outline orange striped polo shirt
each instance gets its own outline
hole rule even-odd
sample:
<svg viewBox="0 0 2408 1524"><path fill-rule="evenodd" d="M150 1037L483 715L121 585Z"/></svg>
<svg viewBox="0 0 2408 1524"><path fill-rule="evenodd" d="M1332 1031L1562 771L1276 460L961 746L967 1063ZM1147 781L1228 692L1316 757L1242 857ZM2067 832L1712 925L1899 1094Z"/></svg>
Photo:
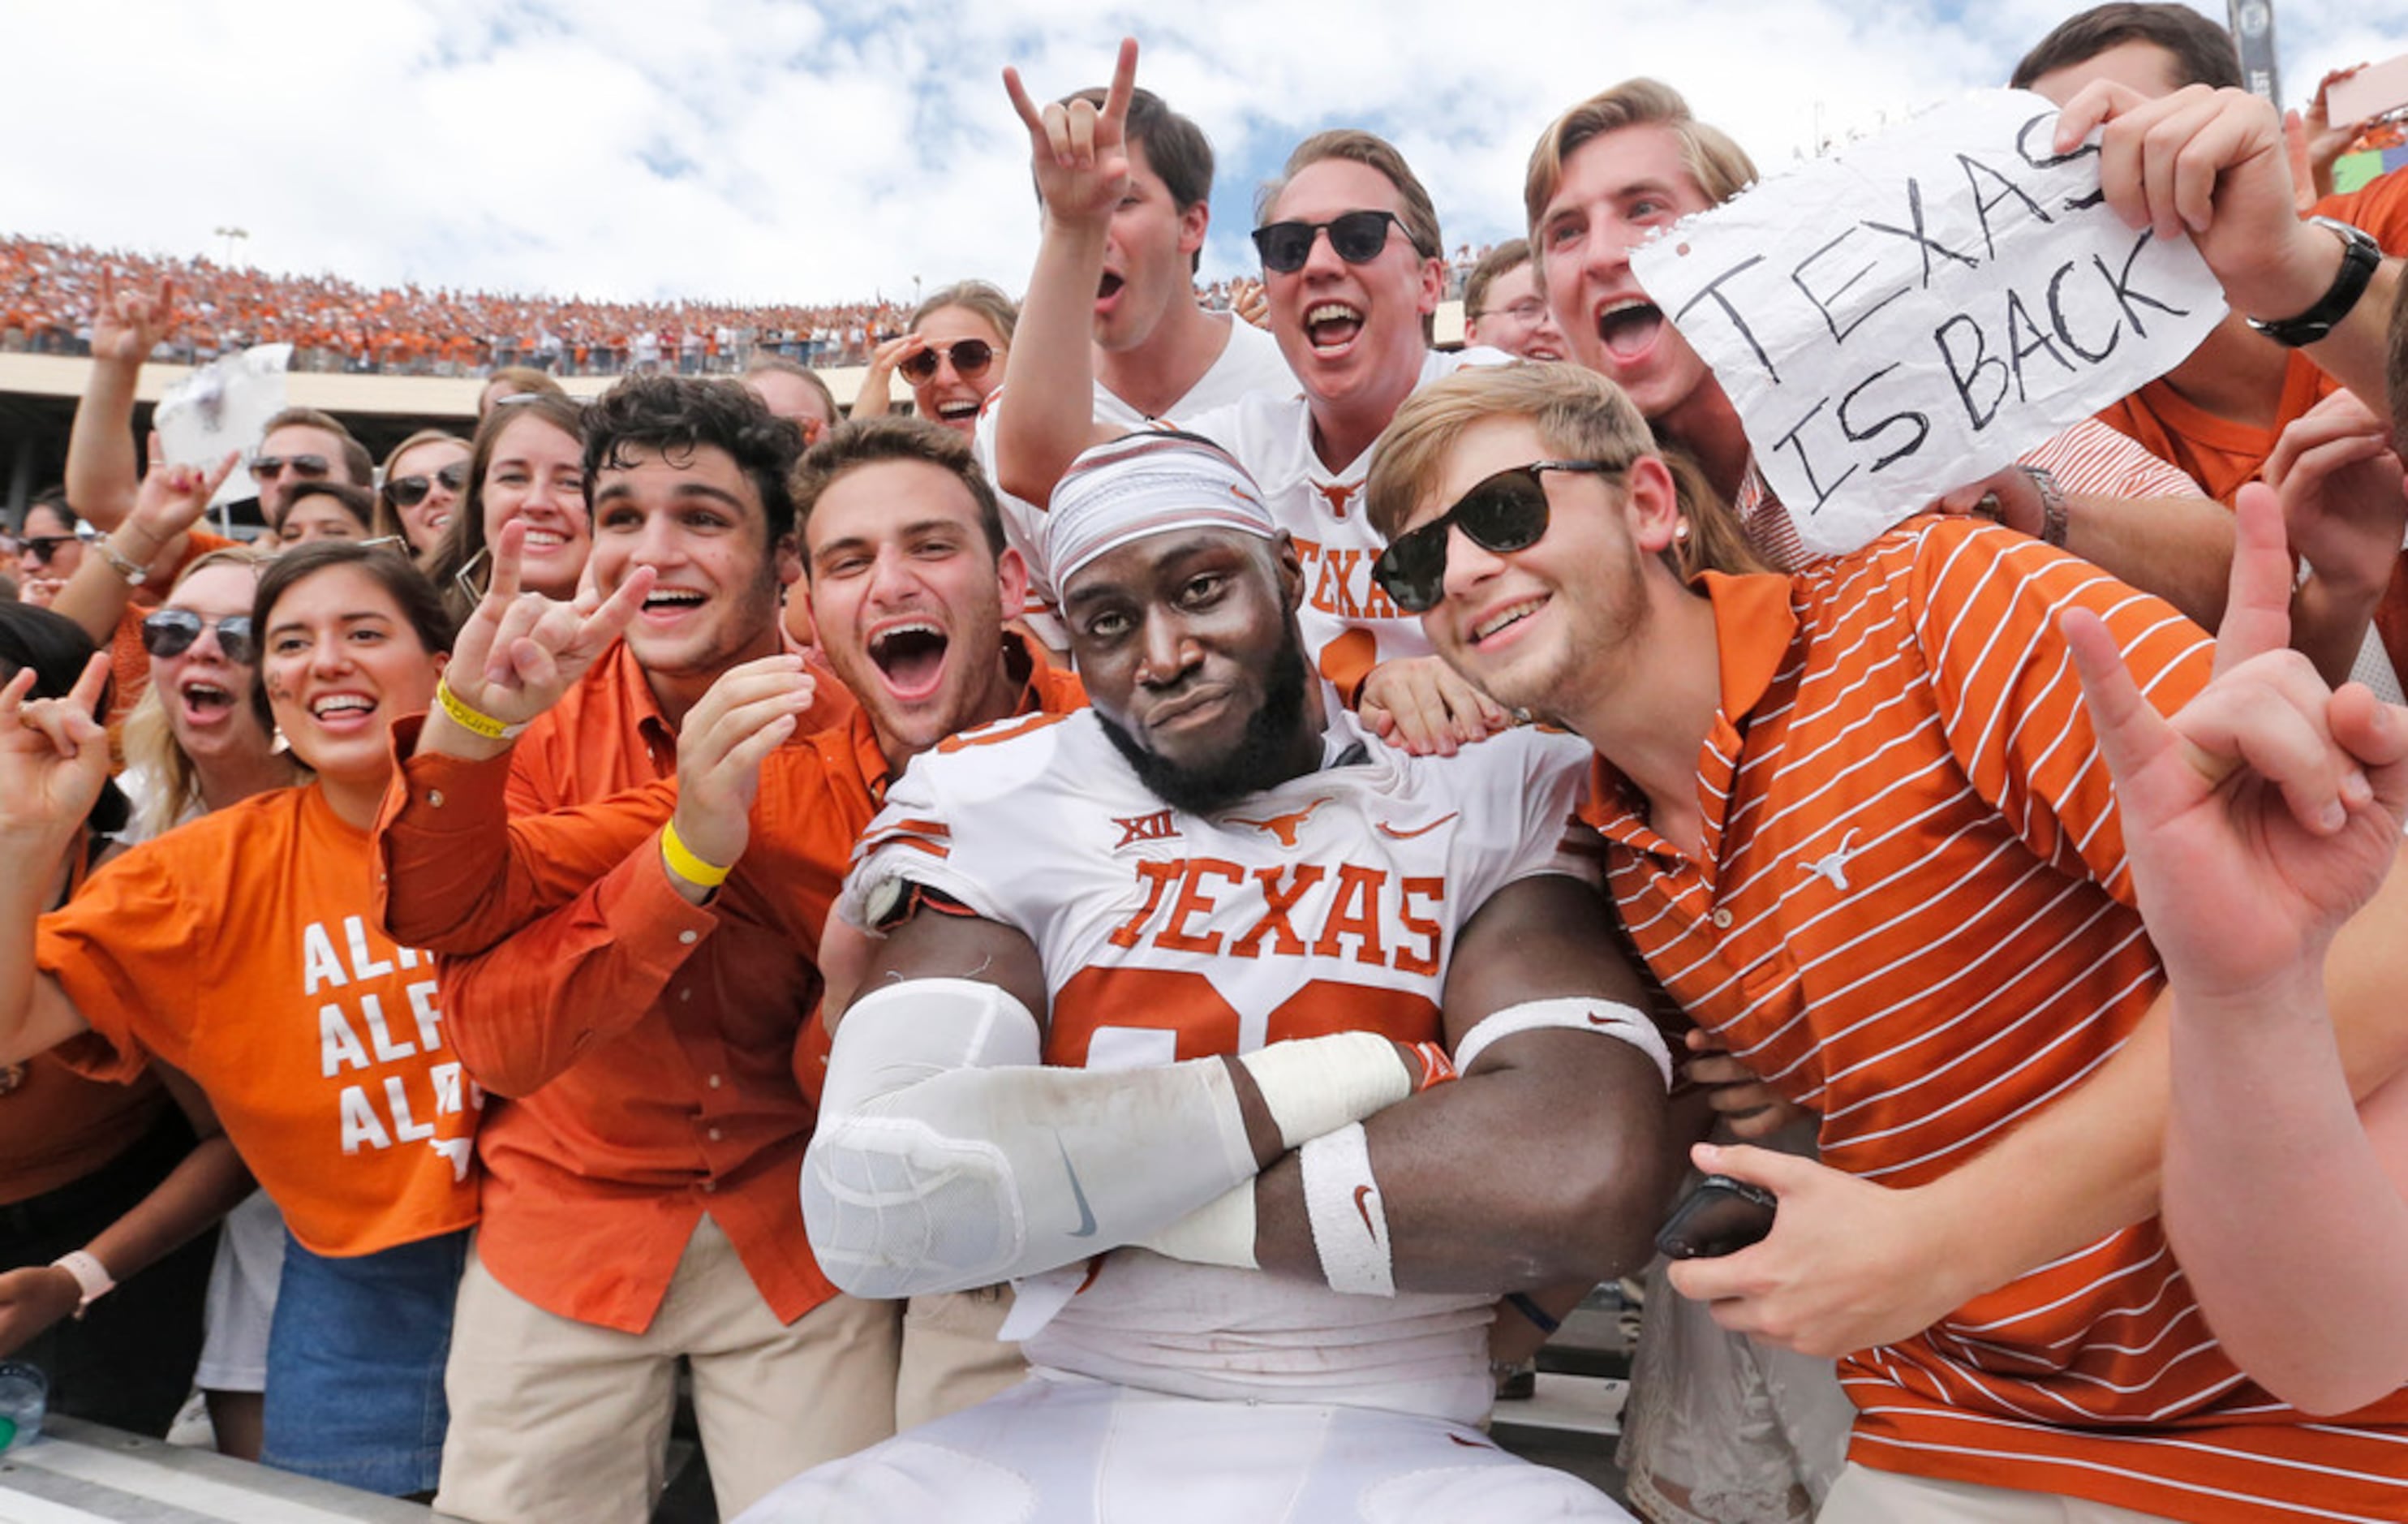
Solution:
<svg viewBox="0 0 2408 1524"><path fill-rule="evenodd" d="M1641 955L1681 1005L1792 1100L1821 1112L1823 1159L1861 1177L1905 1187L1942 1175L2092 1073L2138 1023L2163 981L2132 900L2117 813L2057 620L2067 607L2090 608L2111 625L2143 689L2170 712L2207 681L2210 642L2172 608L2039 542L1984 523L1924 517L1798 577L1705 578L1719 637L1721 706L1698 762L1706 854L1694 862L1649 829L1643 798L1601 761L1590 817L1609 840L1608 884ZM2408 1519L2408 1393L2340 1421L2310 1421L2247 1383L2214 1343L2155 1220L2114 1234L1980 1299L1912 1341L1852 1355L1841 1374L1859 1411L1851 1457L1874 1468L2096 1500L2152 1514L2199 1520Z"/></svg>

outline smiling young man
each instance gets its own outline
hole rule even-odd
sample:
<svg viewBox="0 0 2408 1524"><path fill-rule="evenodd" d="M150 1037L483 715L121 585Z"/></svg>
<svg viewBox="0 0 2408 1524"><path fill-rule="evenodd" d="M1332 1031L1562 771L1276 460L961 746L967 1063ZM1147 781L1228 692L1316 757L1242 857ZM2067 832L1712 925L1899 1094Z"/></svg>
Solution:
<svg viewBox="0 0 2408 1524"><path fill-rule="evenodd" d="M580 1517L642 1519L658 1493L678 1359L690 1362L710 1460L724 1495L742 1490L746 1457L807 1442L845 1448L886 1431L849 1403L814 1407L810 1393L891 1379L893 1326L887 1310L833 1297L807 1253L786 1232L781 1172L791 1172L813 1115L790 1070L794 1034L817 984L810 962L779 937L732 938L681 1000L589 999L579 1014L583 1029L609 1028L609 1042L556 1043L535 1001L489 996L447 967L451 1030L472 1077L501 1098L480 1133L487 1209L447 1382L463 1424L445 1456L444 1508L492 1521L566 1510ZM614 388L587 410L582 473L592 525L591 574L601 596L643 589L625 632L523 737L479 734L440 703L415 736L396 735L404 761L377 838L385 918L413 927L456 879L465 856L453 822L498 835L503 816L588 804L670 774L689 712L724 671L781 651L778 593L796 573L788 474L802 447L798 432L735 383L640 377ZM524 528L512 526L508 585L473 620L488 649L517 583ZM482 655L448 691L486 702ZM840 719L843 690L829 683L816 702Z"/></svg>
<svg viewBox="0 0 2408 1524"><path fill-rule="evenodd" d="M1627 1518L1584 1483L1510 1458L1472 1428L1492 1400L1486 1330L1499 1294L1607 1273L1642 1251L1663 1180L1665 1054L1632 980L1591 929L1598 909L1568 820L1585 766L1562 737L1520 730L1451 759L1408 757L1327 712L1300 647L1301 562L1239 466L1201 439L1148 432L1083 455L1054 494L1045 527L1092 712L995 726L924 754L892 788L844 891L846 918L884 932L870 981L842 1019L802 1189L805 1221L830 1273L863 1295L898 1295L1015 1276L1033 1378L996 1399L788 1483L752 1519L871 1518L895 1496L947 1520Z"/></svg>
<svg viewBox="0 0 2408 1524"><path fill-rule="evenodd" d="M781 1316L802 1296L797 1339L853 1299L831 1296L795 1228L792 1192L821 1053L797 1028L818 989L823 924L858 834L903 763L953 733L1028 708L1063 709L1084 701L1077 683L1003 630L1024 581L966 439L920 419L841 424L779 487L780 523L798 523L815 619L832 666L862 703L843 725L809 729L814 685L800 656L759 654L738 665L703 661L706 628L684 631L686 687L674 776L557 813L504 815L488 764L410 761L411 799L390 798L378 842L390 870L381 911L443 953L454 1006L509 1016L460 1037L464 1057L491 1088L539 1101L593 1084L625 1114L658 1113L668 1139L643 1179L690 1229L696 1215L719 1223ZM897 1354L892 1307L824 1330L820 1368L745 1371L728 1395L764 1415L756 1426L720 1429L708 1406L699 1410L717 1494L730 1513L810 1458L838 1455L1016 1377L1019 1359L959 1302L914 1306ZM595 1212L575 1229L580 1275L627 1286L607 1330L581 1330L592 1358L703 1360L728 1334L672 1283L653 1312L650 1244ZM571 637L576 611L552 605L545 656L494 683L471 670L515 660L502 597L487 627L471 632L458 698L513 726L543 712L590 646ZM497 1519L568 1483L507 1429L448 1461L445 1506ZM494 1388L502 1414L545 1374L498 1338L461 1345L454 1382ZM657 1491L658 1448L630 1449L576 1480L580 1494L624 1513ZM691 561L655 560L635 637L704 577ZM597 558L614 535L610 470L596 476ZM626 1426L624 1414L598 1401L576 1421L595 1435ZM724 891L669 870L737 865ZM687 832L665 853L663 823L675 816ZM557 1258L569 1229L557 1226L544 1250ZM717 383L660 381L641 384L692 391Z"/></svg>
<svg viewBox="0 0 2408 1524"><path fill-rule="evenodd" d="M1105 233L1101 269L1090 305L1095 418L1118 428L1182 424L1184 419L1236 403L1252 391L1284 389L1293 380L1277 347L1262 331L1227 314L1209 312L1198 303L1194 278L1209 229L1214 156L1203 130L1147 90L1131 93L1125 127L1129 176ZM1010 541L1031 564L1032 584L1025 621L1055 653L1068 651L1050 586L1039 571L1042 507L1006 493L999 496ZM997 414L1010 405L1008 394L998 391L981 418L977 434L981 464L994 475ZM1108 92L1098 87L1063 97L1101 107Z"/></svg>
<svg viewBox="0 0 2408 1524"><path fill-rule="evenodd" d="M2398 1517L2407 1498L2396 1462L2408 1396L2315 1425L2248 1385L2214 1344L2150 1214L2163 1100L2163 1034L2144 1042L2163 977L2132 902L2119 815L2057 622L2067 608L2090 611L2113 631L2150 703L2170 711L2207 682L2210 643L2168 606L2030 539L1983 523L1924 517L1795 576L1680 576L1670 558L1720 507L1679 491L1631 402L1590 372L1550 366L1453 377L1401 409L1370 479L1371 513L1395 538L1389 568L1442 654L1502 700L1559 719L1598 748L1596 788L1584 812L1607 837L1607 884L1641 955L1687 1014L1820 1122L1823 1166L1748 1149L1702 1150L1700 1165L1770 1185L1784 1204L1764 1244L1675 1268L1674 1283L1729 1324L1782 1335L1751 1316L1761 1268L1837 1189L1882 1199L1855 1220L1914 1269L1903 1301L1874 1306L1889 1328L1841 1365L1858 1412L1848 1467L1817 1517L1828 1520ZM2401 1068L2404 1023L2391 1000L2353 1013L2353 1080ZM1887 1230L1894 1211L1932 1230L1917 1247Z"/></svg>
<svg viewBox="0 0 2408 1524"><path fill-rule="evenodd" d="M1414 746L1447 751L1503 726L1506 717L1431 659L1418 629L1390 606L1368 575L1380 546L1363 526L1357 500L1369 446L1406 395L1467 358L1428 349L1428 325L1445 286L1439 222L1426 192L1395 147L1367 132L1319 133L1298 146L1257 200L1254 240L1264 261L1270 328L1291 375L1228 406L1181 419L1179 426L1225 445L1242 462L1297 547L1307 579L1300 625L1308 659L1347 702L1395 721ZM1073 456L1122 432L1083 405L1094 381L1086 333L1116 214L1131 183L1125 125L1135 90L1136 44L1125 41L1111 87L1101 105L1082 96L1039 109L1011 70L1006 83L1032 139L1032 163L1046 217L1009 372L1017 402L997 417L997 481L1030 502L1043 503Z"/></svg>

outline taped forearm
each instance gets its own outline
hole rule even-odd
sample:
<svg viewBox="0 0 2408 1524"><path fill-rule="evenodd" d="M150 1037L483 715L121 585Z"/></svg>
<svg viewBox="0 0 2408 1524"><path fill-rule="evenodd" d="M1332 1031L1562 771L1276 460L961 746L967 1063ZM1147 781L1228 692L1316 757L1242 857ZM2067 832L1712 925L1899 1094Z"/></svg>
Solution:
<svg viewBox="0 0 2408 1524"><path fill-rule="evenodd" d="M1003 989L971 980L915 980L876 991L855 1003L838 1030L817 1130L804 1163L801 1204L814 1252L832 1280L855 1296L892 1297L968 1287L1054 1268L1156 1233L1253 1179L1258 1166L1228 1067L1218 1057L1127 1071L1044 1068L1036 1019ZM1278 1057L1250 1065L1282 1130L1321 1127L1345 1109L1373 1113L1411 1091L1412 1078L1383 1040L1349 1034L1277 1045ZM1299 1111L1292 1074L1340 1075Z"/></svg>

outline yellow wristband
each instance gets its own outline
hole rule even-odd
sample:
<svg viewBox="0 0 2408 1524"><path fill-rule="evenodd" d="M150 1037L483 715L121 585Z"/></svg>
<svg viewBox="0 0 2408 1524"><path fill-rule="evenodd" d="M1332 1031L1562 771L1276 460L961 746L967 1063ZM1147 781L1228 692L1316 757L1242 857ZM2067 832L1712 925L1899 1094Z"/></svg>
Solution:
<svg viewBox="0 0 2408 1524"><path fill-rule="evenodd" d="M509 725L471 707L450 689L447 679L439 679L435 697L437 704L452 721L471 733L488 740L510 740L523 732L525 725Z"/></svg>
<svg viewBox="0 0 2408 1524"><path fill-rule="evenodd" d="M703 888L714 888L724 883L732 871L732 867L713 865L697 856L680 838L672 819L665 824L661 835L661 852L665 864L669 870L686 881Z"/></svg>

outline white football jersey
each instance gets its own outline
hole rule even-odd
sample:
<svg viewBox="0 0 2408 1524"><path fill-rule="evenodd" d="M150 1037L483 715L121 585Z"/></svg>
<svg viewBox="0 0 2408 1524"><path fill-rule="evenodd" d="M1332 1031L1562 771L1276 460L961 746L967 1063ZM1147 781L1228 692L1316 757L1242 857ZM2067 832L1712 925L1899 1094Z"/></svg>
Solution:
<svg viewBox="0 0 2408 1524"><path fill-rule="evenodd" d="M1278 396L1297 395L1297 384L1272 338L1253 324L1231 315L1229 338L1217 360L1178 401L1158 417L1148 417L1097 381L1095 387L1095 419L1099 423L1133 431L1149 427L1184 428L1184 418L1223 409L1256 393ZM1060 623L1054 590L1041 554L1042 509L996 489L1008 543L1020 550L1032 574L1022 618L1039 640L1054 650L1068 649L1067 634ZM993 482L996 469L996 414L1004 394L993 393L979 417L973 443L978 462Z"/></svg>
<svg viewBox="0 0 2408 1524"><path fill-rule="evenodd" d="M857 924L872 924L909 883L926 886L1028 936L1042 956L1051 1005L1043 1054L1048 1064L1113 1070L1251 1051L1270 1041L1366 1029L1406 1042L1440 1039L1441 974L1462 927L1502 886L1541 872L1597 880L1596 839L1571 817L1586 790L1592 754L1579 738L1534 729L1509 731L1447 758L1417 757L1364 739L1348 717L1331 727L1332 763L1207 818L1172 808L1149 792L1089 712L1013 719L949 740L912 762L863 839L839 909ZM1491 1298L1407 1293L1383 1300L1123 1248L1102 1258L1077 1296L1025 1346L1033 1360L1100 1378L1197 1396L1350 1402L1468 1419L1486 1411L1485 1329Z"/></svg>

